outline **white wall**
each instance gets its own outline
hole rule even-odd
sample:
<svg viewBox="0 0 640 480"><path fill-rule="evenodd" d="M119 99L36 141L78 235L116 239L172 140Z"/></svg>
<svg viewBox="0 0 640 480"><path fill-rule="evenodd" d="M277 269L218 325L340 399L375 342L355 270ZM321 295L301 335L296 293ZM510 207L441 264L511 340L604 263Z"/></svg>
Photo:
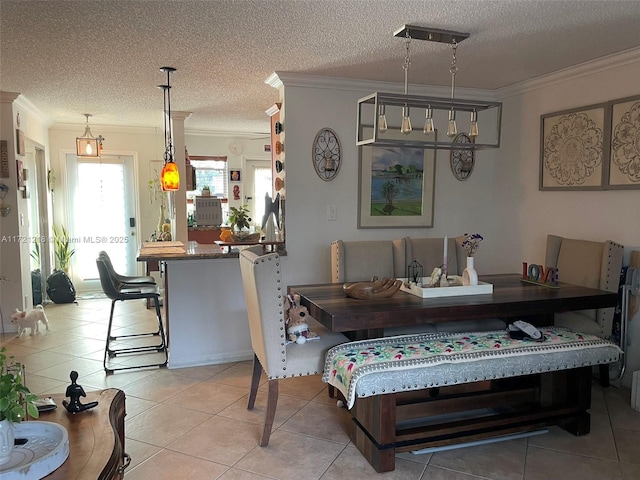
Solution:
<svg viewBox="0 0 640 480"><path fill-rule="evenodd" d="M640 250L640 190L574 191L542 191L538 190L540 157L540 115L632 96L640 95L640 48L625 54L608 58L577 68L554 74L504 91L508 96L503 99L503 145L499 152L496 181L505 186L500 191L499 202L504 205L502 227L503 231L502 250L511 257L515 268L518 261L544 262L546 235L550 234L596 241L613 240L625 246L625 265L628 265L631 250ZM628 372L640 369L640 314L630 321L628 363ZM630 377L626 374L624 381L630 385Z"/></svg>

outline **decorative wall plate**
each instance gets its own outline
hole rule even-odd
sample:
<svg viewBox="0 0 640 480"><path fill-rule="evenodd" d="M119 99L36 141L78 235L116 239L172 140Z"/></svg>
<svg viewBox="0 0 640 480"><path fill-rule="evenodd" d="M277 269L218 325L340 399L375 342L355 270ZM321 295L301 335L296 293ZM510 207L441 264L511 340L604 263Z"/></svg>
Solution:
<svg viewBox="0 0 640 480"><path fill-rule="evenodd" d="M332 129L324 128L319 131L314 140L312 148L312 161L317 174L323 181L331 181L338 174L341 164L341 160L342 152L341 145L336 133Z"/></svg>
<svg viewBox="0 0 640 480"><path fill-rule="evenodd" d="M458 149L452 149L450 155L450 162L453 175L460 181L464 181L470 177L474 167L475 159L475 152L473 149L462 148ZM452 143L456 144L465 143L473 143L468 135L464 133L459 133L454 139Z"/></svg>

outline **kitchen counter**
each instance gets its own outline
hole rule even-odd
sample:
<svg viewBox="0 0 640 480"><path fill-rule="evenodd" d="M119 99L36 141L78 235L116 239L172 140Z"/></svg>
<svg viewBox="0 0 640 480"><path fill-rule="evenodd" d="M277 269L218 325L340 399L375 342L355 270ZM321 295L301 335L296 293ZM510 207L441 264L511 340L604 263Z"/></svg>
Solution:
<svg viewBox="0 0 640 480"><path fill-rule="evenodd" d="M173 368L224 363L253 359L253 352L251 346L247 313L237 251L224 254L219 246L189 242L186 247L180 242L151 242L143 244L137 257L138 261L163 263L165 320L169 354L168 368Z"/></svg>

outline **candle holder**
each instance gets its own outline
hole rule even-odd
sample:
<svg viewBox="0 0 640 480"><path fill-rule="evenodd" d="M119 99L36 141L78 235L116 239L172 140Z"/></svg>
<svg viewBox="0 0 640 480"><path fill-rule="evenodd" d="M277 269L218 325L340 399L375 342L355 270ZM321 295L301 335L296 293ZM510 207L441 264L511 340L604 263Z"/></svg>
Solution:
<svg viewBox="0 0 640 480"><path fill-rule="evenodd" d="M415 260L408 266L407 273L407 277L408 281L417 284L422 281L423 273L423 266Z"/></svg>

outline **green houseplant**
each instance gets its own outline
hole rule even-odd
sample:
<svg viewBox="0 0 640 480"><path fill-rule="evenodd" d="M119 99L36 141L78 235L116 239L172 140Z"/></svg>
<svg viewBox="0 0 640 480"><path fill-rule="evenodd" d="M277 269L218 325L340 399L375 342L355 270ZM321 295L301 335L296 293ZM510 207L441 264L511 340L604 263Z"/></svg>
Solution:
<svg viewBox="0 0 640 480"><path fill-rule="evenodd" d="M251 220L252 220L249 216L248 206L246 204L239 207L230 207L229 221L232 232L236 231L240 231L244 229L249 229Z"/></svg>
<svg viewBox="0 0 640 480"><path fill-rule="evenodd" d="M68 273L69 266L71 257L75 254L75 249L71 248L70 239L68 234L64 226L60 226L59 230L56 226L53 227L54 235L54 249L56 260L60 269Z"/></svg>
<svg viewBox="0 0 640 480"><path fill-rule="evenodd" d="M6 347L1 347L0 352L0 466L11 458L11 451L14 445L14 423L18 423L26 418L26 413L34 418L39 418L39 412L35 403L37 396L31 393L27 387L22 383L22 364L13 361L13 357L6 358Z"/></svg>

